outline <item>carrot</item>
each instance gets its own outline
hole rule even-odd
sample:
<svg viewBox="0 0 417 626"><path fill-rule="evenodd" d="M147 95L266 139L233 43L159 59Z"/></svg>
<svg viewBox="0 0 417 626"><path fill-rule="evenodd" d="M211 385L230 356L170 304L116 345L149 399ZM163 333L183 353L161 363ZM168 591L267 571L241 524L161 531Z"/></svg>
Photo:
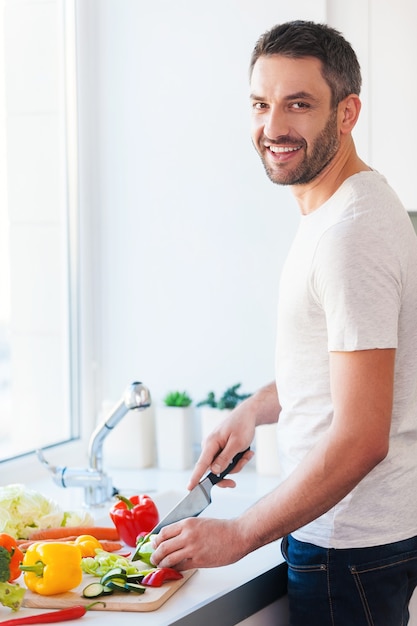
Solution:
<svg viewBox="0 0 417 626"><path fill-rule="evenodd" d="M69 542L77 540L77 536L68 536L54 539L32 540L18 540L17 543L21 551L24 552L29 548L29 546L38 541L49 542ZM115 552L122 549L123 545L121 542L110 539L100 539L99 541L103 550L107 552Z"/></svg>
<svg viewBox="0 0 417 626"><path fill-rule="evenodd" d="M99 540L101 544L103 550L107 552L115 552L122 549L123 548L123 544L117 541L112 540L102 539L103 540Z"/></svg>
<svg viewBox="0 0 417 626"><path fill-rule="evenodd" d="M18 546L22 551L26 551L28 547L34 543L41 541L44 542L69 542L77 540L77 536L67 536L69 537L65 537L53 539L42 539L44 540L36 539L28 540L30 539L18 540L17 539L17 544Z"/></svg>
<svg viewBox="0 0 417 626"><path fill-rule="evenodd" d="M119 533L115 527L102 527L104 526L88 527L75 526L71 527L56 527L40 530L33 531L30 535L29 539L32 540L58 539L62 539L69 536L90 535L94 537L100 541L102 539L114 540L115 541L119 540Z"/></svg>

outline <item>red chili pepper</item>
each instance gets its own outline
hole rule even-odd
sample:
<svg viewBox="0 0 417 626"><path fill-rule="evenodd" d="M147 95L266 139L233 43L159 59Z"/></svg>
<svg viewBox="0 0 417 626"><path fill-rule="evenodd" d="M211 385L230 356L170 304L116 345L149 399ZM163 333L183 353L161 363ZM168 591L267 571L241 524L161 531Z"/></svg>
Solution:
<svg viewBox="0 0 417 626"><path fill-rule="evenodd" d="M135 495L129 498L123 496L119 494L116 497L120 500L112 506L109 512L110 516L118 531L121 539L129 546L135 547L137 536L141 533L147 534L156 526L159 521L159 512L153 500L147 495Z"/></svg>
<svg viewBox="0 0 417 626"><path fill-rule="evenodd" d="M158 568L147 574L142 580L141 584L146 586L159 587L165 582L173 580L180 580L184 576L177 570L170 568Z"/></svg>
<svg viewBox="0 0 417 626"><path fill-rule="evenodd" d="M7 582L12 582L18 578L21 574L20 565L23 560L24 555L18 546L15 538L10 535L6 533L0 533L0 546L2 547L10 553L10 562L9 564L10 574Z"/></svg>
<svg viewBox="0 0 417 626"><path fill-rule="evenodd" d="M77 619L81 617L96 604L102 604L105 608L105 603L103 602L97 601L88 605L75 605L71 607L50 612L42 613L35 615L14 618L0 622L1 626L15 626L31 624L35 624L59 622Z"/></svg>

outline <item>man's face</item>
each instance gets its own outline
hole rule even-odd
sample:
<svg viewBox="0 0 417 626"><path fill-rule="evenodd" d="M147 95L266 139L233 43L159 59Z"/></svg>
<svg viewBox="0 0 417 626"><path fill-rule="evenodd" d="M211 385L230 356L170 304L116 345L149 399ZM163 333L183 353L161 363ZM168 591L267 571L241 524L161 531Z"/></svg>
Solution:
<svg viewBox="0 0 417 626"><path fill-rule="evenodd" d="M251 78L252 141L262 160L266 171L272 182L284 185L306 184L316 178L337 153L340 144L337 123L337 110L331 107L331 90L322 76L320 61L312 57L292 59L280 55L262 56L256 61Z"/></svg>

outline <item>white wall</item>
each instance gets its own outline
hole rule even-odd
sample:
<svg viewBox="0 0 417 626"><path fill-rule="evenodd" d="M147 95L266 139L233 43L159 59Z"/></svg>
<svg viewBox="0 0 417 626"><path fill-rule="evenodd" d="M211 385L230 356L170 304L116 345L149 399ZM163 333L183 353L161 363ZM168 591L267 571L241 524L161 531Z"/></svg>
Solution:
<svg viewBox="0 0 417 626"><path fill-rule="evenodd" d="M289 190L270 184L249 139L249 109L247 95L247 65L253 45L260 34L277 22L298 18L326 21L343 31L357 51L364 75L363 111L354 135L362 158L388 175L409 209L415 208L415 193L407 167L406 149L417 142L417 126L409 124L408 108L417 84L405 67L412 56L408 47L402 50L402 27L409 30L415 10L410 0L398 0L393 8L388 2L353 0L348 6L340 0L307 0L290 3L274 0L215 0L211 2L156 0L149 4L130 0L84 0L78 4L80 23L79 71L80 82L81 212L96 237L87 250L95 268L92 289L93 323L93 356L88 373L98 388L98 400L116 401L127 382L138 377L148 384L156 402L171 388L186 389L198 400L210 389L218 391L238 381L249 392L273 377L276 294L280 268L298 220L298 212ZM395 106L396 89L402 85L401 102ZM399 62L386 65L389 54ZM396 68L400 66L402 79L396 78ZM404 74L411 86L404 88ZM390 28L394 16L396 31Z"/></svg>
<svg viewBox="0 0 417 626"><path fill-rule="evenodd" d="M298 211L289 191L270 184L250 141L247 72L250 53L257 37L276 22L299 17L321 20L325 18L325 2L307 0L289 3L274 0L214 2L156 0L146 4L130 0L83 0L79 5L82 38L79 53L80 80L81 212L94 222L99 247L89 252L97 257L94 289L100 299L94 317L97 362L93 366L102 390L102 398L115 401L129 380L139 378L149 385L155 401L172 388L187 389L197 401L211 389L218 391L239 381L248 392L273 378L276 292L280 268L298 219Z"/></svg>

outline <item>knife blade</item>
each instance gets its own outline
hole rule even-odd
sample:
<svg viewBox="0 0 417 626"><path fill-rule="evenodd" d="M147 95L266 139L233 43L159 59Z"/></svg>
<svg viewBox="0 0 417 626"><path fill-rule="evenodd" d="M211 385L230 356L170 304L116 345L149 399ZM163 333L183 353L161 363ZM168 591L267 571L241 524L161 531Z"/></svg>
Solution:
<svg viewBox="0 0 417 626"><path fill-rule="evenodd" d="M238 453L224 471L219 474L215 474L211 472L204 478L156 525L138 545L132 557L132 561L140 559L139 553L142 546L150 535L159 533L162 528L173 523L189 517L196 517L202 513L211 502L211 491L212 487L223 479L236 465L243 456L250 448L249 447L244 451Z"/></svg>

